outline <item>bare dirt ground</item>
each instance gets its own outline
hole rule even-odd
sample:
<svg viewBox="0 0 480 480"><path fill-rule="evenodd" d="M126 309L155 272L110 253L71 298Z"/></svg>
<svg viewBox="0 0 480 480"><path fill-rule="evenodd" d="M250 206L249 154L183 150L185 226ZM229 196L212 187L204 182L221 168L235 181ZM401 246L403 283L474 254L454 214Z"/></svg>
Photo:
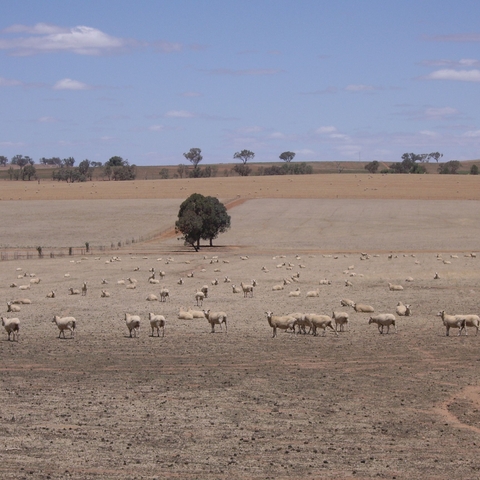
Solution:
<svg viewBox="0 0 480 480"><path fill-rule="evenodd" d="M0 185L0 213L4 221L0 244L17 250L41 244L54 248L91 241L92 254L0 262L0 290L3 300L2 315L21 318L20 341L8 342L4 331L0 341L0 479L123 479L184 478L188 479L265 478L480 478L478 447L480 440L480 339L470 327L467 336L447 336L436 313L443 308L449 313L477 313L480 284L479 258L469 254L479 251L479 183L474 177L436 176L322 176L299 178L214 179L210 182L183 181L105 182L96 185L18 184L14 194L10 182ZM171 234L180 201L195 191L231 201L232 229L217 240L218 246L193 253ZM274 340L264 311L332 313L332 309L349 311L350 328L337 336L330 330L325 337L282 332ZM412 317L397 317L398 334L380 335L368 316L340 306L342 297L373 305L376 313L393 312L398 301L412 304ZM178 320L180 306L194 307L194 291L208 283L210 292L203 307L228 313L228 329L211 334L206 319ZM75 316L77 320L76 339L57 339L58 329L51 321L54 314ZM168 320L165 338L151 337L147 312L163 313ZM139 338L129 338L123 317L125 312L140 314L142 321ZM257 281L253 299L232 293L232 283ZM6 301L26 296L33 302L14 314L6 314ZM110 251L100 251L97 246L130 238L146 238ZM170 288L167 303L145 301L149 292L158 295L161 284ZM147 282L150 267L166 272L160 286ZM301 277L278 292L271 289L298 271ZM90 286L86 296L68 294L68 287L80 288L84 280ZM29 284L32 272L42 281L22 292L17 286ZM137 280L135 290L116 283L129 277ZM403 284L404 291L389 292L387 282ZM319 289L319 298L306 298L307 291ZM110 298L100 298L101 288L110 291ZM94 188L96 193L83 199L80 195ZM331 285L319 285L321 279L330 279ZM56 299L45 297L54 288ZM288 296L298 288L300 297Z"/></svg>

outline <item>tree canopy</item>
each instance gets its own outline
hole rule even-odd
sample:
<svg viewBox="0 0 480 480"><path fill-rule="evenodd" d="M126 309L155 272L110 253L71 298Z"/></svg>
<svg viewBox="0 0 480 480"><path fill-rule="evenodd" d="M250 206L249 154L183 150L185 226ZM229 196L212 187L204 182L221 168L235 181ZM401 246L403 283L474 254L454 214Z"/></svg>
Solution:
<svg viewBox="0 0 480 480"><path fill-rule="evenodd" d="M279 158L284 161L287 162L291 162L295 156L295 153L293 152L287 151L280 154Z"/></svg>
<svg viewBox="0 0 480 480"><path fill-rule="evenodd" d="M189 150L190 151L183 154L186 159L191 162L194 167L196 170L198 166L198 162L199 164L203 158L201 154L201 149L199 148L192 148Z"/></svg>
<svg viewBox="0 0 480 480"><path fill-rule="evenodd" d="M209 240L211 246L220 233L223 233L230 228L230 217L227 213L226 208L217 198L209 196L206 197L198 193L194 193L181 204L178 215L178 219L175 224L176 232L182 233L185 245L191 245L197 252L200 247L200 239Z"/></svg>

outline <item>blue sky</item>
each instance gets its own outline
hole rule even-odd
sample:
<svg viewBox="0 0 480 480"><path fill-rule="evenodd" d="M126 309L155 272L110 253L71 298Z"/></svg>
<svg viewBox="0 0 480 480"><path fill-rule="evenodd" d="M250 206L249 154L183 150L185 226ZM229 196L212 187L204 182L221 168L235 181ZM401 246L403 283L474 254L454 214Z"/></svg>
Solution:
<svg viewBox="0 0 480 480"><path fill-rule="evenodd" d="M438 151L444 154L443 161L480 158L480 2L473 0L315 0L177 0L173 1L71 0L0 0L0 156L28 155L37 162L42 157L74 157L77 164L84 159L104 162L116 154L138 165L161 165L187 163L182 154L194 146L202 149L203 163L234 163L233 153L245 149L253 150L256 161L277 161L283 151L296 152L295 161L365 160L400 161L404 152L427 153Z"/></svg>

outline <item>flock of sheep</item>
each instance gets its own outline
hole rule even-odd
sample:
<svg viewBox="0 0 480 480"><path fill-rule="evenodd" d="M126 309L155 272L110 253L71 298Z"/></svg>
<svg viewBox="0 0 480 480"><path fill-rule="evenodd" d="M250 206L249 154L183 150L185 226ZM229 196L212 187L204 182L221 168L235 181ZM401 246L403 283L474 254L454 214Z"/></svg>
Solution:
<svg viewBox="0 0 480 480"><path fill-rule="evenodd" d="M324 313L307 313L295 312L278 316L268 309L265 313L268 325L272 328L272 336L276 338L278 330L291 331L296 335L310 333L316 336L319 329L325 337L328 328L336 335L347 330L349 322L349 312L334 310L330 316ZM180 307L177 318L181 320L206 319L213 334L216 326L224 326L227 333L227 314L223 311L213 311L201 308L211 289L220 284L231 284L232 294L243 293L243 298L251 298L259 285L257 281L241 282L239 287L232 283L229 276L224 276L223 282L215 278L210 282L211 286L205 284L194 289L191 299L195 301L197 309ZM375 310L372 306L355 302L344 297L340 302L341 306L352 308L355 312L369 314L368 324L376 324L380 334L389 333L391 326L397 332L396 317L408 317L412 315L412 306L398 301L394 312L374 314ZM451 328L458 329L458 335L467 334L467 327L474 327L477 335L480 327L480 317L475 314L463 314L449 315L443 310L437 314L441 319L448 335ZM149 269L149 275L144 281L146 285L158 285L159 295L149 293L145 299L149 302L167 302L171 297L170 289L159 285L168 274L164 271L157 272L154 267ZM64 316L54 315L52 321L58 328L58 337L63 338L68 331L70 337L74 339L77 320L72 316ZM165 336L166 319L165 315L149 312L148 319L152 336ZM2 316L1 321L9 340L18 340L21 322L19 318ZM138 336L142 320L139 314L122 313L130 337ZM284 277L282 282L272 286L271 291L280 292L291 284L300 284L302 275L298 272L290 272ZM18 285L13 281L9 286L24 291L40 283L41 279L34 274L17 274L18 279L30 279L27 284ZM32 304L29 298L17 298L7 301L7 313L21 312L22 305ZM116 286L135 291L139 282L133 277L115 281ZM66 291L70 295L81 295L86 297L89 290L89 282L85 281L80 288L67 287ZM284 261L275 265L275 268L289 271L296 267L300 269L308 267L301 263L294 264ZM100 298L107 298L112 295L106 289L109 280L102 279L100 289ZM344 281L344 287L351 287L354 267L350 265L343 273L350 278ZM390 292L402 291L404 286L387 282L386 286ZM215 274L220 273L220 268L215 268L220 259L214 255L209 262ZM320 289L306 291L305 298L320 297ZM301 289L297 285L295 289L289 292L288 297L302 297ZM332 285L332 281L325 278L319 281L319 285ZM56 290L51 290L46 294L46 298L56 298ZM196 275L195 270L186 273L186 279L193 279ZM111 257L106 263L121 262L121 257ZM181 277L177 280L176 285L186 285L188 281ZM365 260L371 258L366 254L361 254L360 259ZM261 272L269 273L267 266L262 266ZM172 257L164 261L167 265L174 261ZM439 279L439 275L436 271L432 279ZM249 256L241 256L240 260L248 260ZM407 277L405 282L412 282L413 278ZM230 260L224 259L223 264L229 264ZM199 272L206 272L206 268L202 268ZM137 267L133 270L138 272L141 268ZM296 256L297 262L301 258Z"/></svg>

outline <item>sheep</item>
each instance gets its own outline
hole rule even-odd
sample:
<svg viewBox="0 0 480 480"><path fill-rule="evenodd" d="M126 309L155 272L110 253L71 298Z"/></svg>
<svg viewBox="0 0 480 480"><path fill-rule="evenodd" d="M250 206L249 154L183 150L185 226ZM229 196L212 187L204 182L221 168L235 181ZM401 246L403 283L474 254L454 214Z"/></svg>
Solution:
<svg viewBox="0 0 480 480"><path fill-rule="evenodd" d="M198 291L195 293L195 297L197 306L202 306L203 304L204 297L204 293L202 291Z"/></svg>
<svg viewBox="0 0 480 480"><path fill-rule="evenodd" d="M434 277L434 279L440 279L440 277L438 273L439 272L435 272Z"/></svg>
<svg viewBox="0 0 480 480"><path fill-rule="evenodd" d="M17 286L17 284L13 282L13 283L10 284L10 288L16 288Z"/></svg>
<svg viewBox="0 0 480 480"><path fill-rule="evenodd" d="M442 321L446 328L446 336L449 336L449 332L450 328L459 328L458 336L460 336L463 329L466 333L466 322L464 318L459 318L454 315L449 315L443 310L436 314L441 317Z"/></svg>
<svg viewBox="0 0 480 480"><path fill-rule="evenodd" d="M48 292L46 296L46 298L55 298L56 294L57 293L53 290L49 292Z"/></svg>
<svg viewBox="0 0 480 480"><path fill-rule="evenodd" d="M279 285L275 285L272 287L272 291L277 291L284 290L284 285L282 284L277 284Z"/></svg>
<svg viewBox="0 0 480 480"><path fill-rule="evenodd" d="M270 326L273 330L272 338L275 338L277 335L277 329L285 330L292 329L295 333L295 326L297 319L293 316L290 315L280 316L273 315L274 312L268 311L264 313L267 315L267 320Z"/></svg>
<svg viewBox="0 0 480 480"><path fill-rule="evenodd" d="M136 284L137 282L138 281L134 278L128 277L127 279L130 284Z"/></svg>
<svg viewBox="0 0 480 480"><path fill-rule="evenodd" d="M30 284L39 284L41 280L40 278L31 278L30 280Z"/></svg>
<svg viewBox="0 0 480 480"><path fill-rule="evenodd" d="M69 294L72 295L78 295L80 294L80 290L79 289L75 289L72 287L70 287L69 290Z"/></svg>
<svg viewBox="0 0 480 480"><path fill-rule="evenodd" d="M30 285L29 284L27 285L20 285L18 288L21 290L28 290L30 289Z"/></svg>
<svg viewBox="0 0 480 480"><path fill-rule="evenodd" d="M465 320L465 327L467 327L472 327L476 328L476 334L474 335L478 335L478 333L480 326L480 318L478 315L470 314L464 315L460 314L456 314L455 317L461 320ZM467 331L466 328L465 329L465 335L467 335Z"/></svg>
<svg viewBox="0 0 480 480"><path fill-rule="evenodd" d="M189 308L188 313L190 313L191 314L193 318L205 318L205 315L203 310L193 310Z"/></svg>
<svg viewBox="0 0 480 480"><path fill-rule="evenodd" d="M162 288L160 291L160 301L162 302L166 302L167 298L168 296L169 298L169 291L167 288L163 287Z"/></svg>
<svg viewBox="0 0 480 480"><path fill-rule="evenodd" d="M393 325L395 329L395 333L397 333L396 322L395 316L392 314L379 314L369 318L369 324L376 323L380 334L383 334L383 329L385 325L387 328L387 334L389 333L390 325Z"/></svg>
<svg viewBox="0 0 480 480"><path fill-rule="evenodd" d="M183 278L179 278L179 281L178 279L177 284L182 285L183 285L184 281L183 282Z"/></svg>
<svg viewBox="0 0 480 480"><path fill-rule="evenodd" d="M240 285L242 289L244 294L244 298L249 297L247 296L253 297L253 285L248 284L244 284L242 281Z"/></svg>
<svg viewBox="0 0 480 480"><path fill-rule="evenodd" d="M65 339L65 330L69 330L71 334L71 338L74 338L76 325L76 319L73 317L62 317L55 315L53 318L52 323L56 323L59 330L59 334L58 338L61 338L62 333Z"/></svg>
<svg viewBox="0 0 480 480"><path fill-rule="evenodd" d="M101 290L101 298L106 298L110 297L110 293L109 292L105 290Z"/></svg>
<svg viewBox="0 0 480 480"><path fill-rule="evenodd" d="M230 278L226 276L225 278L224 276L224 283L230 283L231 281L231 279Z"/></svg>
<svg viewBox="0 0 480 480"><path fill-rule="evenodd" d="M125 313L125 320L128 330L129 330L130 338L132 338L132 331L133 333L133 337L137 337L140 325L140 316L136 315L130 315L132 314Z"/></svg>
<svg viewBox="0 0 480 480"><path fill-rule="evenodd" d="M355 302L349 299L345 298L340 301L340 302L342 306L353 306Z"/></svg>
<svg viewBox="0 0 480 480"><path fill-rule="evenodd" d="M309 314L305 314L306 319L312 323L312 331L314 336L318 335L317 334L317 328L323 329L323 333L322 337L326 335L326 328L328 327L332 329L338 337L338 333L333 326L331 317L327 315L320 315L312 313Z"/></svg>
<svg viewBox="0 0 480 480"><path fill-rule="evenodd" d="M178 315L178 319L188 320L192 320L194 318L192 314L188 311L185 311L183 307L181 307Z"/></svg>
<svg viewBox="0 0 480 480"><path fill-rule="evenodd" d="M337 327L340 326L339 331L344 332L346 329L348 325L349 317L348 313L345 312L333 311L332 316L332 318L335 322L335 330L338 331Z"/></svg>
<svg viewBox="0 0 480 480"><path fill-rule="evenodd" d="M295 323L294 327L298 325L298 333L301 333L306 334L306 327L309 327L309 334L312 330L313 326L310 320L311 319L306 318L305 314L297 312L289 314L289 315L294 317L295 319Z"/></svg>
<svg viewBox="0 0 480 480"><path fill-rule="evenodd" d="M353 285L353 283L351 281L347 280L345 282L345 286L348 287L354 286Z"/></svg>
<svg viewBox="0 0 480 480"><path fill-rule="evenodd" d="M307 292L306 297L308 298L319 297L319 291L317 288L316 290L310 291Z"/></svg>
<svg viewBox="0 0 480 480"><path fill-rule="evenodd" d="M396 285L389 282L388 285L390 291L402 291L404 289L402 285Z"/></svg>
<svg viewBox="0 0 480 480"><path fill-rule="evenodd" d="M233 293L240 293L244 290L240 287L235 286L237 285L232 284L232 287Z"/></svg>
<svg viewBox="0 0 480 480"><path fill-rule="evenodd" d="M414 282L414 278L410 276L408 277L406 277L405 281L408 282Z"/></svg>
<svg viewBox="0 0 480 480"><path fill-rule="evenodd" d="M18 343L20 324L20 320L17 318L9 318L1 317L1 322L5 329L8 335L8 341L10 341L11 334L12 336L13 341L17 340Z"/></svg>
<svg viewBox="0 0 480 480"><path fill-rule="evenodd" d="M7 312L19 312L21 311L21 307L19 305L13 304L11 303L13 302L7 302Z"/></svg>
<svg viewBox="0 0 480 480"><path fill-rule="evenodd" d="M204 295L204 298L208 298L208 287L209 289L208 285L203 285L200 290Z"/></svg>
<svg viewBox="0 0 480 480"><path fill-rule="evenodd" d="M256 280L254 279L252 279L251 284L254 288L255 287L258 285Z"/></svg>
<svg viewBox="0 0 480 480"><path fill-rule="evenodd" d="M32 303L30 299L26 298L22 298L18 299L12 300L11 304L30 304Z"/></svg>
<svg viewBox="0 0 480 480"><path fill-rule="evenodd" d="M117 281L117 285L125 285L125 281L126 280L122 279Z"/></svg>
<svg viewBox="0 0 480 480"><path fill-rule="evenodd" d="M369 305L361 304L354 303L352 306L357 313L370 313L374 312L374 308L373 307Z"/></svg>
<svg viewBox="0 0 480 480"><path fill-rule="evenodd" d="M87 283L88 282L84 281L82 287L81 292L82 290L82 296L86 296L87 292Z"/></svg>
<svg viewBox="0 0 480 480"><path fill-rule="evenodd" d="M325 278L326 279L320 280L319 284L322 285L331 285L332 282L329 280Z"/></svg>
<svg viewBox="0 0 480 480"><path fill-rule="evenodd" d="M106 279L102 279L101 284L108 284L108 281Z"/></svg>
<svg viewBox="0 0 480 480"><path fill-rule="evenodd" d="M166 321L164 316L162 315L156 315L150 312L149 315L149 319L152 332L152 338L154 335L154 330L156 329L158 338L160 336L159 333L160 327L162 330L162 337L166 336L165 335L165 327Z"/></svg>
<svg viewBox="0 0 480 480"><path fill-rule="evenodd" d="M411 314L411 305L407 304L405 305L400 301L397 303L396 310L397 315L402 316L410 316Z"/></svg>
<svg viewBox="0 0 480 480"><path fill-rule="evenodd" d="M193 271L187 274L188 279L189 278L193 278L194 277L194 273Z"/></svg>
<svg viewBox="0 0 480 480"><path fill-rule="evenodd" d="M211 281L211 285L215 286L218 285L219 282L217 278L215 278L215 279Z"/></svg>
<svg viewBox="0 0 480 480"><path fill-rule="evenodd" d="M227 316L225 312L212 312L209 310L203 311L204 314L206 319L207 319L211 326L211 333L215 333L215 325L220 325L221 330L222 328L222 323L226 324L225 325L225 331L227 334Z"/></svg>
<svg viewBox="0 0 480 480"><path fill-rule="evenodd" d="M290 297L299 297L301 293L299 288L298 287L295 291L291 291L288 295Z"/></svg>

